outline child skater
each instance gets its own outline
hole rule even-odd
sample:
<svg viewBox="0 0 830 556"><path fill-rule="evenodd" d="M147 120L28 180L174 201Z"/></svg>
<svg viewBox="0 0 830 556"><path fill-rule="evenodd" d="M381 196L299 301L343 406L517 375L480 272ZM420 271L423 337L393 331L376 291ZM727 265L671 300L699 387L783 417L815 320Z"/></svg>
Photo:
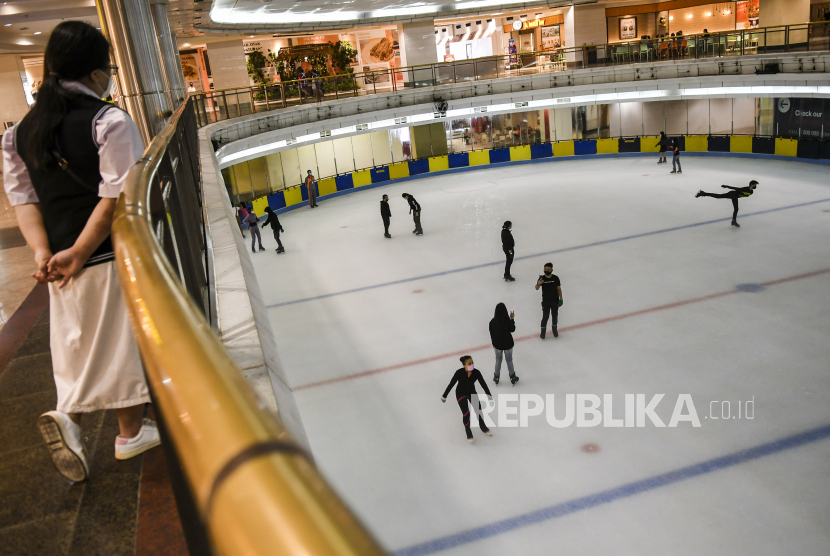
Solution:
<svg viewBox="0 0 830 556"><path fill-rule="evenodd" d="M470 424L470 414L472 409L478 416L479 426L484 434L491 436L493 435L484 422L479 401L473 400L473 396L477 396L475 388L475 381L479 382L488 396L490 405L494 403L489 389L484 380L480 371L475 368L472 356L465 355L460 358L463 367L455 372L451 381L442 396L442 402L446 403L446 398L453 386L457 383L455 394L462 413L462 418L468 441L473 443L473 436Z"/></svg>
<svg viewBox="0 0 830 556"><path fill-rule="evenodd" d="M284 232L277 215L270 207L267 207L264 209L268 216L266 222L262 224L263 229L266 226L271 225L273 231L274 237L277 242L278 246L276 253L280 254L286 252L280 240L280 233Z"/></svg>

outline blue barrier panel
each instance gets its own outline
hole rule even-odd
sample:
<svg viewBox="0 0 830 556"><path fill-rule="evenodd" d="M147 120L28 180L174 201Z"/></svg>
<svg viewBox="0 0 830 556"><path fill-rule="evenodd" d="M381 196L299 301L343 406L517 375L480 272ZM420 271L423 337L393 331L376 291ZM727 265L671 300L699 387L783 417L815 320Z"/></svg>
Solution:
<svg viewBox="0 0 830 556"><path fill-rule="evenodd" d="M531 153L531 159L535 159L551 157L553 156L552 144L548 143L537 145L531 145L530 149Z"/></svg>
<svg viewBox="0 0 830 556"><path fill-rule="evenodd" d="M469 153L463 153L450 154L448 157L449 168L454 168L465 167L469 166Z"/></svg>
<svg viewBox="0 0 830 556"><path fill-rule="evenodd" d="M299 187L301 195L303 201L308 201L308 190L305 186L301 185Z"/></svg>
<svg viewBox="0 0 830 556"><path fill-rule="evenodd" d="M730 136L708 136L708 152L731 152L731 143Z"/></svg>
<svg viewBox="0 0 830 556"><path fill-rule="evenodd" d="M574 151L575 155L580 155L597 154L597 144L595 140L578 140L574 142Z"/></svg>
<svg viewBox="0 0 830 556"><path fill-rule="evenodd" d="M422 160L411 161L408 163L409 171L410 176L429 172L429 159L420 159Z"/></svg>
<svg viewBox="0 0 830 556"><path fill-rule="evenodd" d="M334 177L337 191L340 191L353 188L353 181L351 173ZM308 199L305 195L303 199Z"/></svg>
<svg viewBox="0 0 830 556"><path fill-rule="evenodd" d="M500 149L494 149L490 150L490 162L491 164L495 163L508 162L510 161L510 148L502 148Z"/></svg>
<svg viewBox="0 0 830 556"><path fill-rule="evenodd" d="M797 158L820 159L821 143L817 140L799 139L797 147Z"/></svg>
<svg viewBox="0 0 830 556"><path fill-rule="evenodd" d="M752 137L752 152L758 154L775 154L775 143L774 138L770 137Z"/></svg>
<svg viewBox="0 0 830 556"><path fill-rule="evenodd" d="M620 138L619 141L619 153L630 153L634 152L638 153L641 152L640 141L640 137L630 139Z"/></svg>
<svg viewBox="0 0 830 556"><path fill-rule="evenodd" d="M279 192L267 196L268 205L272 210L276 210L281 208L285 208L286 206L284 194L281 190Z"/></svg>
<svg viewBox="0 0 830 556"><path fill-rule="evenodd" d="M370 173L372 184L390 180L388 165L378 168L373 168Z"/></svg>

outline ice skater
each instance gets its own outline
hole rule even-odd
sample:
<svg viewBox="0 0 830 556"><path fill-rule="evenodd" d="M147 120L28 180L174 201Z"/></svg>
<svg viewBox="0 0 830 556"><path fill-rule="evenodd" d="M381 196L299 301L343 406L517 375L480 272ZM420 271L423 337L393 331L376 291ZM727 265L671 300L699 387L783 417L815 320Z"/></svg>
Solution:
<svg viewBox="0 0 830 556"><path fill-rule="evenodd" d="M285 252L285 250L280 238L280 233L284 233L284 230L281 225L277 215L269 206L264 209L268 216L266 221L262 225L263 228L270 225L272 229L275 239L278 245L275 253L281 254Z"/></svg>
<svg viewBox="0 0 830 556"><path fill-rule="evenodd" d="M470 413L474 410L478 418L479 425L484 435L493 436L482 417L480 403L477 398L473 401L473 396L478 396L475 387L475 382L479 382L488 396L490 406L494 405L491 393L479 370L475 369L472 357L467 355L460 357L463 367L455 372L451 381L442 396L442 402L446 403L446 398L453 386L457 383L455 394L462 413L462 418L468 441L473 443L473 436L470 424Z"/></svg>
<svg viewBox="0 0 830 556"><path fill-rule="evenodd" d="M410 208L410 214L413 214L413 219L416 227L413 233L417 235L423 235L423 231L421 225L420 216L421 212L421 208L420 204L416 201L414 197L407 193L403 193L402 196L404 198L408 201Z"/></svg>
<svg viewBox="0 0 830 556"><path fill-rule="evenodd" d="M388 195L383 194L380 204L380 212L383 222L385 231L384 232L384 237L388 239L392 237L389 232L389 228L391 219L391 211L388 202Z"/></svg>
<svg viewBox="0 0 830 556"><path fill-rule="evenodd" d="M669 173L673 174L677 173L678 174L682 173L682 170L680 162L680 152L678 144L676 139L672 139L672 143L671 148L673 155L673 160L672 164L674 169Z"/></svg>
<svg viewBox="0 0 830 556"><path fill-rule="evenodd" d="M515 278L511 274L511 267L514 257L514 249L515 243L511 231L512 225L512 221L505 221L501 233L502 246L506 259L504 275L504 281L515 281Z"/></svg>
<svg viewBox="0 0 830 556"><path fill-rule="evenodd" d="M659 148L659 153L658 164L667 163L666 159L665 152L667 148L670 144L670 141L666 135L662 130L660 138L655 146Z"/></svg>
<svg viewBox="0 0 830 556"><path fill-rule="evenodd" d="M552 332L554 337L558 337L558 310L563 304L563 299L560 278L552 273L553 266L551 262L544 265L544 274L539 276L535 289L537 290L542 289L542 304L543 316L541 322L541 331L540 338L545 340L546 332L546 326L550 315L552 326Z"/></svg>
<svg viewBox="0 0 830 556"><path fill-rule="evenodd" d="M695 195L696 198L701 197L723 198L727 198L731 199L733 206L733 215L731 223L731 226L736 227L740 227L737 221L737 216L739 208L738 199L742 197L747 197L751 196L758 185L756 179L749 182L749 187L738 188L726 185L721 185L722 188L731 190L728 193L720 194L709 193L701 190Z"/></svg>
<svg viewBox="0 0 830 556"><path fill-rule="evenodd" d="M252 252L256 254L256 243L259 242L259 251L264 251L265 249L262 244L260 231L258 224L258 218L253 207L243 221L249 225L249 230L251 234L252 244Z"/></svg>
<svg viewBox="0 0 830 556"><path fill-rule="evenodd" d="M308 191L308 196L309 204L310 208L317 208L317 196L316 187L317 183L315 178L311 170L307 170L307 175L304 183Z"/></svg>
<svg viewBox="0 0 830 556"><path fill-rule="evenodd" d="M519 377L515 373L513 363L513 352L514 342L512 334L516 330L513 311L508 314L507 308L504 303L498 303L495 309L494 318L490 321L489 326L490 335L496 358L494 378L494 383L498 385L500 377L501 366L503 357L506 359L508 371L510 378L511 384L514 385L519 381Z"/></svg>
<svg viewBox="0 0 830 556"><path fill-rule="evenodd" d="M247 217L248 213L245 203L239 203L237 210L237 221L241 234L243 238L245 237L244 232L242 228L242 223L244 222L244 218Z"/></svg>

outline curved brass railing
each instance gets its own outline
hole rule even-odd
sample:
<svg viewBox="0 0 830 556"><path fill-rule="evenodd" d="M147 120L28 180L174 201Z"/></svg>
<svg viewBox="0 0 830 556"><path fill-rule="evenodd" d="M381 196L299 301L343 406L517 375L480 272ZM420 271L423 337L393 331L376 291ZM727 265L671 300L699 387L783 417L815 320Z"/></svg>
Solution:
<svg viewBox="0 0 830 556"><path fill-rule="evenodd" d="M382 549L327 484L303 450L296 445L281 423L262 405L184 287L153 229L151 204L159 168L166 159L178 123L192 103L187 101L172 117L167 127L153 140L139 163L131 170L123 193L119 198L112 229L119 277L153 394L155 411L160 414L185 476L195 506L216 555L382 555ZM179 162L172 163L174 174Z"/></svg>

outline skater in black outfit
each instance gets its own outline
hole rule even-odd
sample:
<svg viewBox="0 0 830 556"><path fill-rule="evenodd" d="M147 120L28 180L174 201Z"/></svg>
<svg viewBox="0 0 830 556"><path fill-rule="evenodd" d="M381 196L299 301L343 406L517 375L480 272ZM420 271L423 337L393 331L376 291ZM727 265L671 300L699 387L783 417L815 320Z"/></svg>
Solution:
<svg viewBox="0 0 830 556"><path fill-rule="evenodd" d="M475 382L479 382L489 398L489 404L493 404L492 395L481 374L475 367L471 356L466 355L459 358L464 366L455 372L451 381L442 396L442 402L446 403L446 399L453 386L457 383L455 394L463 416L462 418L468 441L473 443L473 437L470 425L470 412L475 411L478 416L479 425L484 435L493 436L482 418L480 403L471 397L476 396Z"/></svg>
<svg viewBox="0 0 830 556"><path fill-rule="evenodd" d="M512 334L515 330L514 313L508 313L507 309L504 303L498 303L495 309L494 317L489 324L489 328L492 344L494 348L496 359L494 378L494 383L498 385L500 377L500 370L503 357L506 358L508 371L511 383L513 386L519 379L514 370L512 352L514 345Z"/></svg>
<svg viewBox="0 0 830 556"><path fill-rule="evenodd" d="M380 203L380 213L382 217L383 222L385 231L384 232L384 237L387 238L393 237L389 233L389 229L391 217L391 211L388 202L388 195L383 195L382 199Z"/></svg>
<svg viewBox="0 0 830 556"><path fill-rule="evenodd" d="M708 193L701 190L695 195L696 198L701 197L723 198L727 198L731 199L733 206L733 215L731 225L735 227L740 227L736 220L739 208L738 199L742 197L750 197L759 183L755 180L749 182L749 187L737 188L726 185L720 187L731 190L727 193L721 194Z"/></svg>
<svg viewBox="0 0 830 556"><path fill-rule="evenodd" d="M280 232L284 233L277 215L269 206L264 209L268 216L266 221L262 225L263 229L266 226L271 225L275 239L278 245L276 252L279 254L286 252L280 240Z"/></svg>
<svg viewBox="0 0 830 556"><path fill-rule="evenodd" d="M402 196L403 198L407 199L410 207L410 212L413 216L414 222L416 227L413 233L417 235L423 235L423 231L421 227L420 216L421 211L421 207L414 197L407 193L403 193Z"/></svg>
<svg viewBox="0 0 830 556"><path fill-rule="evenodd" d="M661 131L661 135L660 138L655 146L659 147L659 153L658 164L666 163L666 159L665 152L667 148L670 144L670 141L664 132Z"/></svg>
<svg viewBox="0 0 830 556"><path fill-rule="evenodd" d="M512 225L512 221L507 221L503 224L503 228L501 234L502 247L505 254L506 260L504 275L504 281L515 281L515 278L511 274L511 267L514 257L514 249L515 243L511 231Z"/></svg>
<svg viewBox="0 0 830 556"><path fill-rule="evenodd" d="M558 337L558 308L563 305L563 299L560 278L552 273L552 263L547 263L544 267L544 274L539 276L535 289L537 290L542 289L542 301L543 317L541 323L541 331L540 338L544 339L546 335L546 327L549 315L551 318L552 326L552 330L554 337Z"/></svg>
<svg viewBox="0 0 830 556"><path fill-rule="evenodd" d="M676 139L672 139L671 149L673 154L673 170L669 173L673 174L678 173L678 174L682 173L682 169L680 163L680 152L678 144Z"/></svg>

